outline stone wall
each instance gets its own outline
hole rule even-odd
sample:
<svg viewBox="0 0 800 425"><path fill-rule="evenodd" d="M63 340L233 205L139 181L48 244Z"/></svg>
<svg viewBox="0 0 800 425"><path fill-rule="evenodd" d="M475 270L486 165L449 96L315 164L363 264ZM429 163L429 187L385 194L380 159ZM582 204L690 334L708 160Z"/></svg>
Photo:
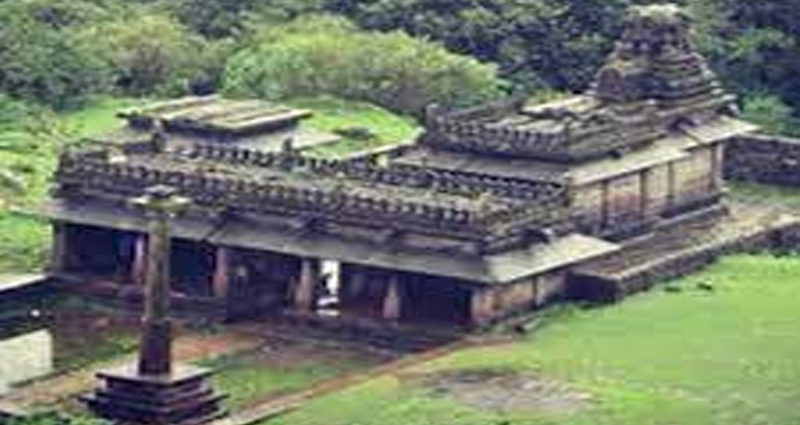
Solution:
<svg viewBox="0 0 800 425"><path fill-rule="evenodd" d="M658 283L685 276L698 271L726 255L738 253L754 253L796 251L800 245L800 223L785 223L757 231L743 232L739 236L722 240L695 244L648 261L621 273L603 274L588 273L579 270L571 274L568 279L568 295L571 300L598 303L611 303L620 301L629 295L646 290Z"/></svg>
<svg viewBox="0 0 800 425"><path fill-rule="evenodd" d="M53 369L53 338L49 331L42 330L0 341L0 396L8 391L12 385L25 381L41 377L51 373Z"/></svg>
<svg viewBox="0 0 800 425"><path fill-rule="evenodd" d="M800 186L800 139L762 135L749 135L734 139L727 146L724 170L726 179L793 186Z"/></svg>

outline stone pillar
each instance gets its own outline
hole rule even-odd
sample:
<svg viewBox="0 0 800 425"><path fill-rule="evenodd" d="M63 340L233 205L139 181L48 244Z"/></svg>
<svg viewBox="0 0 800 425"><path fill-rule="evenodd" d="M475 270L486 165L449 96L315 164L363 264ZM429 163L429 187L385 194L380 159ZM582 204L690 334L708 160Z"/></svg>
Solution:
<svg viewBox="0 0 800 425"><path fill-rule="evenodd" d="M676 174L676 170L675 170L677 162L673 161L668 164L668 186L667 204L667 208L674 208L678 204L679 200L677 190Z"/></svg>
<svg viewBox="0 0 800 425"><path fill-rule="evenodd" d="M653 208L650 191L652 176L652 169L645 169L640 174L640 201L641 215L645 220L651 218L653 215Z"/></svg>
<svg viewBox="0 0 800 425"><path fill-rule="evenodd" d="M382 311L383 318L389 321L396 322L400 320L402 315L402 300L400 275L392 273L388 280L386 293L384 297Z"/></svg>
<svg viewBox="0 0 800 425"><path fill-rule="evenodd" d="M604 180L601 184L601 195L602 203L601 207L602 223L602 227L608 227L613 225L613 217L611 217L612 210L611 205L611 191L610 184L609 180Z"/></svg>
<svg viewBox="0 0 800 425"><path fill-rule="evenodd" d="M724 188L724 157L725 153L724 148L724 143L718 143L711 148L712 173L710 185L711 191L715 193Z"/></svg>
<svg viewBox="0 0 800 425"><path fill-rule="evenodd" d="M300 276L296 282L294 290L293 298L295 310L300 313L307 314L313 313L316 307L317 297L317 290L320 283L320 263L318 259L308 258L303 258L301 262Z"/></svg>
<svg viewBox="0 0 800 425"><path fill-rule="evenodd" d="M494 317L494 294L492 288L476 288L472 290L471 305L471 316L472 324L479 327L489 324Z"/></svg>
<svg viewBox="0 0 800 425"><path fill-rule="evenodd" d="M72 265L70 259L71 255L69 243L69 228L66 223L56 222L52 224L53 239L49 270L52 273L56 273L67 272Z"/></svg>
<svg viewBox="0 0 800 425"><path fill-rule="evenodd" d="M227 300L229 295L231 280L231 249L226 247L217 247L215 255L215 266L212 283L214 297L220 300Z"/></svg>
<svg viewBox="0 0 800 425"><path fill-rule="evenodd" d="M174 188L164 186L156 186L147 189L145 196L136 199L131 202L145 211L149 220L147 242L147 264L145 276L145 288L144 311L142 322L142 334L139 357L138 374L142 376L169 376L172 372L172 325L169 313L171 297L170 281L171 273L170 268L171 246L170 223L173 218L187 208L189 203L188 199L176 196Z"/></svg>
<svg viewBox="0 0 800 425"><path fill-rule="evenodd" d="M142 339L137 367L124 366L118 369L98 372L97 376L104 382L104 386L81 399L97 414L113 423L124 423L162 425L196 425L210 422L225 414L221 404L224 396L214 393L210 383L211 371L187 365L173 367L171 354L171 324L169 314L170 241L169 221L188 206L189 200L175 195L175 190L166 186L156 186L148 189L145 196L132 201L133 205L143 208L150 215L145 300L145 311L142 323Z"/></svg>
<svg viewBox="0 0 800 425"><path fill-rule="evenodd" d="M143 286L145 283L147 256L147 237L144 233L136 236L136 240L134 246L134 253L131 268L131 280L134 284Z"/></svg>
<svg viewBox="0 0 800 425"><path fill-rule="evenodd" d="M342 295L349 300L358 300L363 295L367 281L366 277L366 273L364 269L358 266L353 266L349 269L348 278L346 285L343 289L345 291Z"/></svg>

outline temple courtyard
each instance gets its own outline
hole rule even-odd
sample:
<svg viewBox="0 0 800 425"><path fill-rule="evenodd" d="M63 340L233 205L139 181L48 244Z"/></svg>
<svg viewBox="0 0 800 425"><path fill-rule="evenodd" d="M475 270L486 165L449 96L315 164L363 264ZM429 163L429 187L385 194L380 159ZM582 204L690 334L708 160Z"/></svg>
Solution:
<svg viewBox="0 0 800 425"><path fill-rule="evenodd" d="M800 339L795 338L799 323L795 301L800 294L796 279L800 271L800 260L793 256L744 255L725 258L707 271L667 283L612 307L586 308L575 306L557 307L531 319L531 334L497 333L466 347L426 355L412 354L399 361L384 351L364 351L352 345L323 344L306 339L265 333L265 327L237 326L180 330L177 357L217 369L216 387L230 395L227 405L237 413L230 418L247 418L246 412L271 414L259 424L311 425L321 423L379 425L408 424L645 424L795 424L800 418L795 406L799 391L794 383L800 378ZM134 348L129 319L106 309L71 298L40 307L51 316L42 320L53 331L60 356L56 358L54 374L20 386L2 402L42 410L55 409L81 415L85 414L72 397L93 387L92 370L129 359ZM58 327L59 318L72 325ZM92 330L81 335L76 327ZM63 335L74 343L65 345Z"/></svg>
<svg viewBox="0 0 800 425"><path fill-rule="evenodd" d="M413 424L557 424L562 425L607 424L796 424L800 419L795 402L800 392L795 384L800 377L800 339L796 338L800 318L795 307L800 288L797 283L800 261L796 257L736 256L725 259L707 271L672 283L655 291L638 295L616 307L586 310L570 307L550 311L534 334L506 344L467 349L400 373L385 376L342 392L316 400L291 413L263 424L308 425L321 423L374 425ZM526 398L542 387L548 389L544 402L519 406L512 398ZM507 394L510 400L492 403L497 394ZM469 385L470 377L479 379L484 385Z"/></svg>
<svg viewBox="0 0 800 425"><path fill-rule="evenodd" d="M797 307L800 234L800 141L755 133L689 39L689 17L674 4L631 9L619 42L585 92L540 104L528 98L511 98L464 111L427 107L419 131L410 122L390 120L374 127L398 129L385 134L333 113L338 108L206 95L136 104L119 112L119 126L87 139L80 129L65 150L55 139L31 145L42 157L26 169L41 178L0 213L0 270L39 271L35 276L0 276L0 418L48 412L94 421L90 415L142 425L548 425L797 424L800 369ZM743 181L795 186L783 190ZM377 112L359 108L361 119Z"/></svg>
<svg viewBox="0 0 800 425"><path fill-rule="evenodd" d="M800 272L800 259L790 252L783 256L765 252L725 257L702 272L665 282L612 306L559 305L484 335L421 353L394 351L272 321L228 325L182 320L176 344L176 358L216 370L215 386L230 397L225 402L232 415L218 424L309 425L321 423L378 425L431 424L519 425L648 424L794 424L800 419L793 402L799 394L793 382L800 378L798 324L795 301L800 292L796 277ZM46 329L53 334L54 373L16 386L0 403L5 410L43 411L54 410L80 416L88 415L76 397L94 388L93 372L131 359L136 349L136 315L81 298L55 296L33 301L5 310L2 327L10 334ZM800 190L738 183L731 186L731 205L759 210L759 205L769 205L774 214L789 213L800 204Z"/></svg>

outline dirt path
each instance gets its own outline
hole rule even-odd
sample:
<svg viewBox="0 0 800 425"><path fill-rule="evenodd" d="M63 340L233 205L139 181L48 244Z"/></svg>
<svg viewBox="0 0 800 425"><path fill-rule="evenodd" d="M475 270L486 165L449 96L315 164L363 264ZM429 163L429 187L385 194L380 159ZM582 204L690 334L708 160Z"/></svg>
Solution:
<svg viewBox="0 0 800 425"><path fill-rule="evenodd" d="M18 389L0 399L0 411L16 414L24 414L38 407L56 404L70 399L80 394L91 391L97 383L95 375L100 370L134 361L136 356L132 354L124 357L73 372L69 372L40 380ZM174 346L175 360L182 362L192 362L256 348L263 343L263 338L259 332L249 327L235 327L216 335L188 333L177 337Z"/></svg>
<svg viewBox="0 0 800 425"><path fill-rule="evenodd" d="M474 344L464 341L460 341L422 353L406 356L396 361L378 366L369 370L349 374L332 380L326 381L302 391L275 398L268 399L261 403L255 403L253 407L242 410L212 423L209 425L250 425L288 412L313 399L351 387L382 376L395 375L416 366L453 353Z"/></svg>

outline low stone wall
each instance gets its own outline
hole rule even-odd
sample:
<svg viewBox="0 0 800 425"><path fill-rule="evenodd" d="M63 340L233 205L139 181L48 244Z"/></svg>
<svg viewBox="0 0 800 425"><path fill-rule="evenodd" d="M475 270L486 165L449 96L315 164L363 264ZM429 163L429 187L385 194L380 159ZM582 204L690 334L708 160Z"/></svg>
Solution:
<svg viewBox="0 0 800 425"><path fill-rule="evenodd" d="M645 263L632 267L623 273L604 275L606 274L578 273L570 276L570 298L573 300L604 304L617 302L632 294L646 290L658 283L685 276L703 269L725 255L737 253L759 253L768 252L779 253L788 251L795 252L800 248L800 224L795 223L754 233L744 234L734 239L691 246Z"/></svg>
<svg viewBox="0 0 800 425"><path fill-rule="evenodd" d="M724 171L727 179L781 185L800 186L800 139L763 135L750 135L733 139L727 146Z"/></svg>

